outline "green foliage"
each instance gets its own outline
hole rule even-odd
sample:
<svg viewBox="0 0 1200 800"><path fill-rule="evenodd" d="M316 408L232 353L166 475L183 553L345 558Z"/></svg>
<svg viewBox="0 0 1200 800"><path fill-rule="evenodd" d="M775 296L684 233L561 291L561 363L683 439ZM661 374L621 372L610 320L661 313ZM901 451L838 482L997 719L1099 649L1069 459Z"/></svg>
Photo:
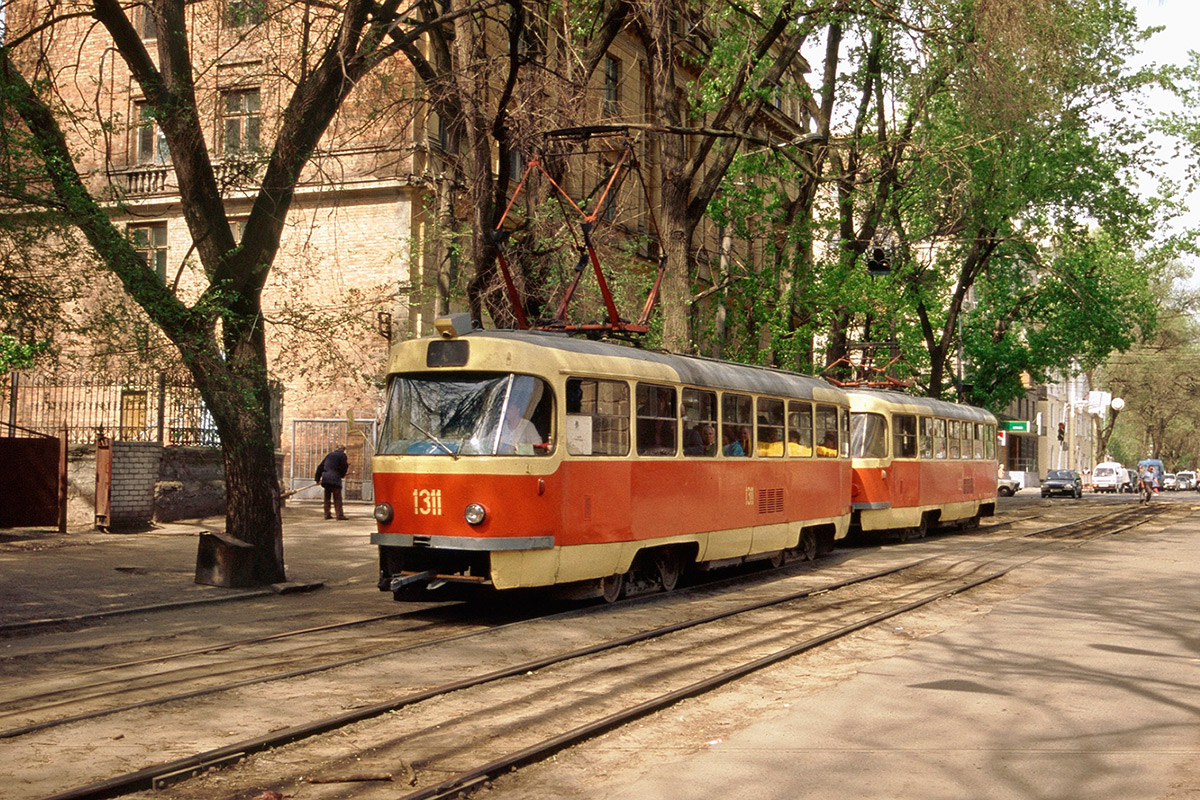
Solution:
<svg viewBox="0 0 1200 800"><path fill-rule="evenodd" d="M44 340L28 344L20 342L8 334L0 333L0 374L33 366L39 356L49 349L49 342Z"/></svg>

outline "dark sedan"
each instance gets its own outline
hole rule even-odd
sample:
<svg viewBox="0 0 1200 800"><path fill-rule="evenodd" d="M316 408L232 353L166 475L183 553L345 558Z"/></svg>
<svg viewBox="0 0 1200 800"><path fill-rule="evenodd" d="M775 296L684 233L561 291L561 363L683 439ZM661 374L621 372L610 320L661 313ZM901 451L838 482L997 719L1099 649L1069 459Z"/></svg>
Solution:
<svg viewBox="0 0 1200 800"><path fill-rule="evenodd" d="M1041 497L1047 497L1054 495L1063 495L1078 498L1082 496L1082 481L1080 475L1075 470L1050 470L1041 486Z"/></svg>

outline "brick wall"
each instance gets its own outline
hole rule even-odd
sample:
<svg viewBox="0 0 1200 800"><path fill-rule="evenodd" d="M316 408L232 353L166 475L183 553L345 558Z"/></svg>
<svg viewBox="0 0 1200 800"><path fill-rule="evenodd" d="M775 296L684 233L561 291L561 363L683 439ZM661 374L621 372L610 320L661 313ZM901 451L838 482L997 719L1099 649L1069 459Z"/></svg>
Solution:
<svg viewBox="0 0 1200 800"><path fill-rule="evenodd" d="M146 524L153 519L155 488L158 478L163 448L156 443L119 441L112 444L111 506L109 518L111 528L133 527Z"/></svg>

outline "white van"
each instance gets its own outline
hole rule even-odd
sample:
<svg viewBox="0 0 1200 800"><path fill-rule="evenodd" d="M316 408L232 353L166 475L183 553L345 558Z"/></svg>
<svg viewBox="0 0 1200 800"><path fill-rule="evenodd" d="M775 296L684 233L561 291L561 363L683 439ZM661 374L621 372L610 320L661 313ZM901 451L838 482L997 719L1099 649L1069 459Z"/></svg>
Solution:
<svg viewBox="0 0 1200 800"><path fill-rule="evenodd" d="M1103 462L1095 467L1092 473L1092 483L1095 492L1110 492L1115 493L1122 490L1126 477L1126 470L1119 462Z"/></svg>

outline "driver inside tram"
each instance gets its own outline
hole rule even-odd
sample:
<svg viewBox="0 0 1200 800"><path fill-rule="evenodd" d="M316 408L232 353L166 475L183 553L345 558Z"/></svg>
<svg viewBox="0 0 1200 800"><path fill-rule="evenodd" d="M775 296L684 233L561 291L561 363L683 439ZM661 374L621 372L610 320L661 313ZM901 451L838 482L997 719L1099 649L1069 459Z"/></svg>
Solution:
<svg viewBox="0 0 1200 800"><path fill-rule="evenodd" d="M543 393L541 382L535 379L518 379L513 383L511 392L506 405L500 433L498 454L533 455L538 447L545 446L545 439L531 420Z"/></svg>

